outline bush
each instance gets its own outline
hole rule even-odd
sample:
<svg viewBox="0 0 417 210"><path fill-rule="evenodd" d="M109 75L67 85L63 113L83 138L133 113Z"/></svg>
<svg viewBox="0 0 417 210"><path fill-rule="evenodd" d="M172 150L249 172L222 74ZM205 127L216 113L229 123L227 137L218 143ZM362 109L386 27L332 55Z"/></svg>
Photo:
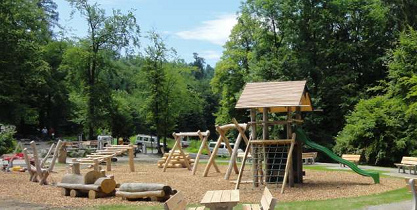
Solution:
<svg viewBox="0 0 417 210"><path fill-rule="evenodd" d="M339 134L336 139L336 144L333 149L337 154L352 153L363 155L369 164L385 165L389 165L401 159L402 155L410 154L416 145L415 141L411 137L407 131L407 121L405 113L407 107L401 99L392 98L388 98L384 96L379 96L374 98L360 101L355 108L355 111L350 114L347 118L347 124Z"/></svg>
<svg viewBox="0 0 417 210"><path fill-rule="evenodd" d="M15 133L15 127L13 126L7 126L1 125L0 136L0 155L5 154L12 152L15 147L16 143L16 141L13 136Z"/></svg>

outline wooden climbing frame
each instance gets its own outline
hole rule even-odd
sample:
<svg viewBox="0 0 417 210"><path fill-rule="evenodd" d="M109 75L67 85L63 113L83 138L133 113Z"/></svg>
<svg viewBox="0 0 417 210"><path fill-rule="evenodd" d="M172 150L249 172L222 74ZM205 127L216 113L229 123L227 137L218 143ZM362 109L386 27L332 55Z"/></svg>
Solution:
<svg viewBox="0 0 417 210"><path fill-rule="evenodd" d="M237 165L236 160L237 155L240 142L241 142L242 136L243 135L239 134L236 140L236 143L233 149L232 149L230 145L229 140L226 135L229 130L234 129L239 129L243 130L243 132L246 130L247 124L225 124L227 125L217 126L216 125L216 129L219 134L219 137L213 150L212 154L209 154L210 158L205 168L203 176L207 178L211 165L213 165L218 173L220 172L216 166L215 159L217 155L218 149L219 149L222 142L224 142L231 158L229 162L229 166L225 175L225 179L229 179L231 172L232 168L234 169L236 174L238 174L238 169ZM248 143L247 138L246 139L244 138L245 142Z"/></svg>

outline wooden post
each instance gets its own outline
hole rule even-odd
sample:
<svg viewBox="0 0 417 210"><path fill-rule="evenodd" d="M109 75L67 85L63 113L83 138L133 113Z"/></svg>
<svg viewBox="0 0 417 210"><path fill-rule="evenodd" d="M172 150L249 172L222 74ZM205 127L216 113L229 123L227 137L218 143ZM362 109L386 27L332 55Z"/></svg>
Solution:
<svg viewBox="0 0 417 210"><path fill-rule="evenodd" d="M48 158L55 144L54 142L50 147L46 155L42 160L40 164L41 169L42 168L46 162L46 161Z"/></svg>
<svg viewBox="0 0 417 210"><path fill-rule="evenodd" d="M215 159L216 156L219 148L221 144L222 138L222 136L219 136L219 137L216 144L210 157L203 174L204 177L207 177L209 170L212 164L214 163ZM216 131L217 129L218 125L217 127L216 125Z"/></svg>
<svg viewBox="0 0 417 210"><path fill-rule="evenodd" d="M128 151L129 159L129 164L130 172L135 172L134 161L134 148L132 144L130 144L129 147Z"/></svg>
<svg viewBox="0 0 417 210"><path fill-rule="evenodd" d="M98 171L100 171L99 166L99 160L96 158L93 159L93 163L94 171L100 172Z"/></svg>
<svg viewBox="0 0 417 210"><path fill-rule="evenodd" d="M169 153L168 157L165 162L163 169L163 172L165 172L170 160L171 160L172 157L176 147L177 147L178 142L177 138L178 140L178 138L175 134L174 132L173 134L175 141L174 145L170 152Z"/></svg>
<svg viewBox="0 0 417 210"><path fill-rule="evenodd" d="M208 130L207 129L206 134L207 135L203 136L200 131L201 130L197 131L199 137L201 141L201 144L199 150L195 159L193 167L192 174L195 175L201 154L202 154L203 149L207 149L210 157L211 153L206 143L207 143L208 136L210 135L210 131ZM216 164L214 162L214 167L215 167L217 172L220 172Z"/></svg>
<svg viewBox="0 0 417 210"><path fill-rule="evenodd" d="M291 139L292 135L292 123L291 107L287 107L287 139ZM289 172L288 170L289 176L289 185L290 187L294 187L294 175L293 162L292 160L290 161ZM291 157L293 157L293 154L291 154Z"/></svg>
<svg viewBox="0 0 417 210"><path fill-rule="evenodd" d="M246 149L245 148L245 153L243 158L241 167L240 168L236 184L235 189L235 190L239 189L240 184L244 169L247 157L250 150L251 145L251 141L247 139L247 138L244 132L238 124L236 120L236 119L233 118L232 120L235 124L239 133L242 137L243 139L247 140L248 143ZM251 139L252 137L254 135L251 135Z"/></svg>
<svg viewBox="0 0 417 210"><path fill-rule="evenodd" d="M252 154L253 160L253 166L252 164L253 170L253 185L254 187L258 187L259 186L258 181L258 163L257 152L255 148L254 148L252 152L254 153ZM256 139L256 109L252 109L250 110L251 126L251 139L254 140Z"/></svg>
<svg viewBox="0 0 417 210"><path fill-rule="evenodd" d="M234 145L232 156L231 154L231 159L230 159L228 168L225 175L224 179L227 180L231 177L230 176L232 169L233 165L236 164L236 159L240 143L242 139L242 135L239 133L237 138L235 142L235 147Z"/></svg>
<svg viewBox="0 0 417 210"><path fill-rule="evenodd" d="M269 108L265 107L263 109L263 140L268 140L269 138L269 126L268 121L269 121L268 117L269 113ZM262 163L262 159L259 159L259 170L261 185L263 182L263 176ZM265 145L262 145L262 153L264 154L262 157L264 162L267 163L268 160L266 159L268 158L270 158L265 155ZM267 168L268 165L266 164L265 168L267 177L269 173L268 172L269 168ZM265 177L265 179L269 179L266 177ZM258 153L260 152L259 150ZM258 158L260 158L259 156Z"/></svg>
<svg viewBox="0 0 417 210"><path fill-rule="evenodd" d="M63 163L65 164L66 162L67 154L66 145L67 147L67 142L65 141L63 142L58 154L58 163Z"/></svg>
<svg viewBox="0 0 417 210"><path fill-rule="evenodd" d="M55 148L53 158L52 156L51 164L48 170L50 172L52 172L53 169L57 158L58 156L58 152L62 146L62 142L63 141L59 140Z"/></svg>
<svg viewBox="0 0 417 210"><path fill-rule="evenodd" d="M225 143L227 149L228 149L230 157L231 155L232 157L232 153L233 153L229 143L229 141L223 130L218 127L216 128L222 138ZM238 172L238 168L236 162L233 162L233 166L236 173L237 174Z"/></svg>
<svg viewBox="0 0 417 210"><path fill-rule="evenodd" d="M80 163L76 162L73 162L72 165L72 172L73 174L77 174L80 175Z"/></svg>
<svg viewBox="0 0 417 210"><path fill-rule="evenodd" d="M112 158L111 157L107 157L106 160L106 169L107 171L111 171L111 160Z"/></svg>
<svg viewBox="0 0 417 210"><path fill-rule="evenodd" d="M35 171L33 171L32 166L30 163L29 157L27 152L27 148L24 148L23 151L25 162L27 166L27 169L30 175L30 181L35 182L37 182L38 181L37 176Z"/></svg>
<svg viewBox="0 0 417 210"><path fill-rule="evenodd" d="M302 157L303 147L303 143L299 141L297 141L295 147L296 145L295 150L296 148L294 161L296 164L296 178L295 182L298 183L303 183L303 162ZM301 111L300 107L296 107L296 119L300 121L302 121Z"/></svg>
<svg viewBox="0 0 417 210"><path fill-rule="evenodd" d="M42 171L40 165L39 159L37 151L36 144L34 141L31 141L30 144L32 148L33 152L33 156L34 160L37 173L38 176L41 181L43 177Z"/></svg>
<svg viewBox="0 0 417 210"><path fill-rule="evenodd" d="M293 134L293 136L290 148L288 153L286 165L284 177L281 190L281 194L285 192L284 191L288 176L289 176L290 168L292 164L292 153L294 148L295 142L295 134Z"/></svg>
<svg viewBox="0 0 417 210"><path fill-rule="evenodd" d="M199 161L200 155L201 155L204 148L205 148L204 146L206 141L206 137L203 137L203 136L200 131L199 129L197 132L200 139L201 143L199 150L195 159L192 171L192 175L195 175Z"/></svg>

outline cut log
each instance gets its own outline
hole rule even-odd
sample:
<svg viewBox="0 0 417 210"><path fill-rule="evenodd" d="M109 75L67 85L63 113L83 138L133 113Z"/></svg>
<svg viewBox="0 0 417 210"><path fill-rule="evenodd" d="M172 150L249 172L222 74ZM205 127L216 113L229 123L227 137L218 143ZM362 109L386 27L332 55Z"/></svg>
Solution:
<svg viewBox="0 0 417 210"><path fill-rule="evenodd" d="M100 190L100 186L99 185L89 184L91 185L77 184L60 183L59 184L58 182L57 187L61 187L70 189L75 190L83 190L87 191L92 190L98 191Z"/></svg>
<svg viewBox="0 0 417 210"><path fill-rule="evenodd" d="M90 171L85 174L84 176L84 180L83 184L93 184L100 178L105 176L100 172L93 170L95 171ZM68 183L73 183L71 182L65 182Z"/></svg>
<svg viewBox="0 0 417 210"><path fill-rule="evenodd" d="M162 190L167 194L171 194L172 192L172 188L169 186L163 184L153 183L124 183L120 185L119 191L130 192L135 192L154 191Z"/></svg>
<svg viewBox="0 0 417 210"><path fill-rule="evenodd" d="M62 179L61 182L61 183L74 184L84 184L84 177L82 175L78 174L65 174Z"/></svg>
<svg viewBox="0 0 417 210"><path fill-rule="evenodd" d="M97 179L94 185L96 185L100 186L101 191L106 194L112 192L114 189L115 191L116 184L115 180L110 178L104 177L100 177L102 178Z"/></svg>
<svg viewBox="0 0 417 210"><path fill-rule="evenodd" d="M70 194L70 189L64 188L62 188L61 193L63 196L69 196Z"/></svg>
<svg viewBox="0 0 417 210"><path fill-rule="evenodd" d="M120 191L120 190L116 192L116 197L123 197L128 199L132 199L156 197L164 197L165 195L164 191L162 190L153 191L139 192L130 192Z"/></svg>

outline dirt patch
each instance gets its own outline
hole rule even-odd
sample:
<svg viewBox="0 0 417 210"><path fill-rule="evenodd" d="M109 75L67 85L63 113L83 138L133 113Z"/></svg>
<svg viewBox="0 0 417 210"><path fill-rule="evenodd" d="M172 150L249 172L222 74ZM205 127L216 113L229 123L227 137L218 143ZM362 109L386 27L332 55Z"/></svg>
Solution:
<svg viewBox="0 0 417 210"><path fill-rule="evenodd" d="M320 200L344 197L353 197L379 193L404 187L404 183L402 179L387 178L381 177L381 184L373 184L371 177L364 177L354 173L335 171L322 171L306 170L306 174L303 184L296 184L294 188L286 188L285 194L279 194L281 185L268 185L274 196L280 201ZM144 163L135 163L136 172L130 173L129 168L127 163L116 163L108 174L113 174L117 183L136 182L159 183L169 185L174 189L182 191L184 194L188 203L199 203L206 191L211 190L234 189L235 184L223 179L227 166L222 165L218 167L224 173L215 173L213 168L209 174L209 177L201 177L205 166L204 164L199 165L199 170L195 176L191 175L191 172L185 169L169 169L164 173L161 168L157 168L156 164ZM52 185L44 186L29 181L29 175L26 173L21 173L17 172L9 173L0 172L0 199L33 204L33 207L76 207L112 204L145 205L161 205L161 203L140 201L136 202L123 201L119 198L114 197L91 200L87 198L74 198L62 196L60 189ZM253 188L251 184L242 184L240 192L241 202L259 202L263 188ZM64 166L58 166L56 169L57 173L52 174L48 181L53 184L60 181L62 176L67 172ZM243 180L249 180L251 172L247 171L244 175ZM230 180L236 180L237 175L232 175ZM89 169L83 169L81 173L85 173Z"/></svg>

